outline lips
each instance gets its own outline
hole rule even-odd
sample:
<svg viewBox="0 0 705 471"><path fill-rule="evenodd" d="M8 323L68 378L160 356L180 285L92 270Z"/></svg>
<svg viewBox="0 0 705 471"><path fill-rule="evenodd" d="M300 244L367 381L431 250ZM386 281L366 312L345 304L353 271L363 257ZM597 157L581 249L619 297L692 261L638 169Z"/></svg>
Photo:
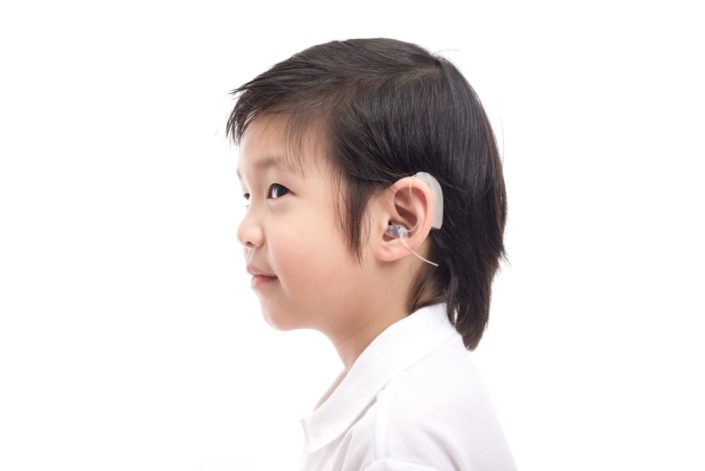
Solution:
<svg viewBox="0 0 705 471"><path fill-rule="evenodd" d="M257 290L264 289L265 286L268 286L276 281L277 277L263 270L257 268L251 265L248 265L247 270L252 275L251 286L252 288Z"/></svg>
<svg viewBox="0 0 705 471"><path fill-rule="evenodd" d="M252 265L248 265L247 268L247 272L254 276L260 276L266 278L275 278L277 277L273 274L269 273L256 267Z"/></svg>

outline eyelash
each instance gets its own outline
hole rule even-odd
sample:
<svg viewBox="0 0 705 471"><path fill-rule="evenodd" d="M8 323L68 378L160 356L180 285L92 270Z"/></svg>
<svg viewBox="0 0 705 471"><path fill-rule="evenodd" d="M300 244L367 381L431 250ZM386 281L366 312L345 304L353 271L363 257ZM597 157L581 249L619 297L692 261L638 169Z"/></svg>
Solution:
<svg viewBox="0 0 705 471"><path fill-rule="evenodd" d="M276 183L272 183L269 188L269 190L270 190L275 187L283 188L286 192L285 191L284 195L288 193L289 189L283 185ZM249 201L250 194L245 192L244 197L244 198ZM249 205L245 205L245 207L249 207ZM282 195L278 197L281 198ZM268 194L269 196L269 192L268 190ZM274 198L277 199L279 198Z"/></svg>

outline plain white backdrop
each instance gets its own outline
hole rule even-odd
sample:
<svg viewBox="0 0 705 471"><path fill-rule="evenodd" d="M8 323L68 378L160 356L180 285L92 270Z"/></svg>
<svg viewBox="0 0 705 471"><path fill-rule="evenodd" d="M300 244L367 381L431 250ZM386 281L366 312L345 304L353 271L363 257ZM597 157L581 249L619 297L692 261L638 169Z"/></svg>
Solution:
<svg viewBox="0 0 705 471"><path fill-rule="evenodd" d="M235 234L244 204L236 178L237 148L225 141L225 121L233 103L227 92L306 47L336 39L388 37L414 42L453 61L476 89L492 121L502 151L509 203L506 243L509 259L495 281L490 325L475 354L520 470L704 469L705 416L703 376L705 309L702 299L704 122L703 19L692 2L349 2L3 2L0 11L0 459L1 470L294 470L304 445L298 420L309 412L343 367L329 341L316 331L275 332L262 318Z"/></svg>

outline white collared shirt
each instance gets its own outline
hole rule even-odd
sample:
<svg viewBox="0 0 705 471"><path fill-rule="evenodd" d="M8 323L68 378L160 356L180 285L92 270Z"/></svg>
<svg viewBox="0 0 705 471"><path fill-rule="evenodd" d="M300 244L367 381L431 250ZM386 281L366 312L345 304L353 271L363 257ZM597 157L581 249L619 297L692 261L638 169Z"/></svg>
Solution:
<svg viewBox="0 0 705 471"><path fill-rule="evenodd" d="M386 470L451 471L503 471L517 469L490 401L468 351L463 344L462 337L448 319L445 302L424 307L389 326L372 341L356 360L329 397L307 417L300 420L304 431L305 447L301 462L301 471L379 471Z"/></svg>

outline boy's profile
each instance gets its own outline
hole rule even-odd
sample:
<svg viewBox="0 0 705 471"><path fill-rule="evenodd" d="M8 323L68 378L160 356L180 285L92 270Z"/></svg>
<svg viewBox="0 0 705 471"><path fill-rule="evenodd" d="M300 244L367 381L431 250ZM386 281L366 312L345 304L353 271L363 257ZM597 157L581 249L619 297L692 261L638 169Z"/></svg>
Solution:
<svg viewBox="0 0 705 471"><path fill-rule="evenodd" d="M238 97L226 129L239 147L238 175L249 208L237 231L266 321L279 330L306 328L319 330L331 340L345 368L302 424L306 442L302 470L514 470L513 459L471 358L487 324L492 280L504 255L503 234L506 216L506 200L501 164L491 125L474 91L454 65L416 45L392 39L378 38L328 42L299 52L233 91Z"/></svg>

